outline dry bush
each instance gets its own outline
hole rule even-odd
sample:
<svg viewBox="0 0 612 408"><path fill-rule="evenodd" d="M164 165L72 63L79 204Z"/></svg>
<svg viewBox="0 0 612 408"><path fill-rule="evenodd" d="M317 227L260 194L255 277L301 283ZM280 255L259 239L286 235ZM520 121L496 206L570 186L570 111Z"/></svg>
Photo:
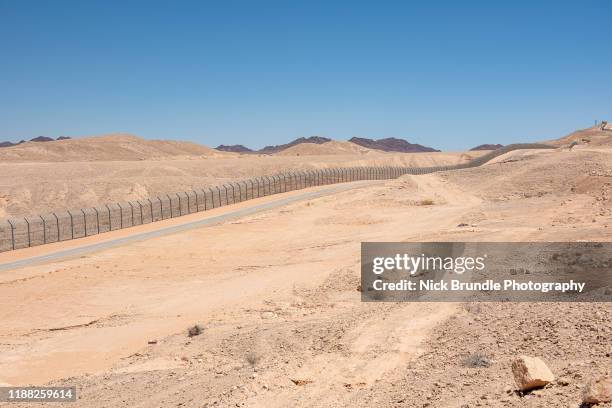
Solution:
<svg viewBox="0 0 612 408"><path fill-rule="evenodd" d="M485 355L481 353L472 353L463 359L461 363L463 367L476 368L488 368L491 364L491 360Z"/></svg>
<svg viewBox="0 0 612 408"><path fill-rule="evenodd" d="M246 355L246 359L248 363L252 366L254 366L261 360L262 356L256 352L252 350Z"/></svg>
<svg viewBox="0 0 612 408"><path fill-rule="evenodd" d="M192 337L200 335L204 330L205 329L201 326L197 324L193 326L188 328L188 337Z"/></svg>
<svg viewBox="0 0 612 408"><path fill-rule="evenodd" d="M431 199L423 199L419 201L419 205L422 206L426 206L435 204L433 203L435 202Z"/></svg>

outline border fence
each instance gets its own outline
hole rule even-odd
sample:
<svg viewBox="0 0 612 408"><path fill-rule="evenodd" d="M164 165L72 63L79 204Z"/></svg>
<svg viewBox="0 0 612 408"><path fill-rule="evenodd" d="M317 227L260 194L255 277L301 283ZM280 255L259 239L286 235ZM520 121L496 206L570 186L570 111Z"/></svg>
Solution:
<svg viewBox="0 0 612 408"><path fill-rule="evenodd" d="M291 171L268 176L261 176L210 187L162 195L142 200L114 203L88 208L53 212L47 214L8 219L0 222L0 252L13 250L90 236L134 226L147 224L270 195L317 186L364 180L375 180L394 179L406 174L415 175L477 167L505 153L520 149L554 149L554 146L539 144L513 144L501 148L463 164L431 167L357 167Z"/></svg>

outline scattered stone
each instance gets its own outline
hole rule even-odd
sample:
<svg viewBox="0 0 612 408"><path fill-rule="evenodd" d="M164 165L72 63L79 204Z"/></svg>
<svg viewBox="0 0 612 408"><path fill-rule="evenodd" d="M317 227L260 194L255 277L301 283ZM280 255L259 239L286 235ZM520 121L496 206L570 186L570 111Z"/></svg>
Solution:
<svg viewBox="0 0 612 408"><path fill-rule="evenodd" d="M309 384L313 382L312 380L304 379L290 379L295 385L299 386L303 386Z"/></svg>
<svg viewBox="0 0 612 408"><path fill-rule="evenodd" d="M545 386L556 379L553 374L546 364L539 357L520 356L512 362L512 370L515 382L521 391L527 391Z"/></svg>
<svg viewBox="0 0 612 408"><path fill-rule="evenodd" d="M157 344L157 340L155 339L150 339L149 341L148 339L148 344L153 345L153 344Z"/></svg>
<svg viewBox="0 0 612 408"><path fill-rule="evenodd" d="M458 227L466 227L470 226L466 223L461 223L456 226Z"/></svg>
<svg viewBox="0 0 612 408"><path fill-rule="evenodd" d="M583 391L583 402L587 404L596 404L608 402L612 402L612 377L608 376L602 376L597 378L593 378L588 382Z"/></svg>
<svg viewBox="0 0 612 408"><path fill-rule="evenodd" d="M569 378L565 377L561 377L556 380L557 384L562 386L566 386L570 385L571 382Z"/></svg>

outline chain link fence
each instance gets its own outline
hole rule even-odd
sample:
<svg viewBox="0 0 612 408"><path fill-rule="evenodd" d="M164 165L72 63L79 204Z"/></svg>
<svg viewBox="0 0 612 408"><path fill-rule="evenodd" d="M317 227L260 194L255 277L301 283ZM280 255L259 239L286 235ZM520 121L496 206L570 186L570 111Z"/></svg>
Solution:
<svg viewBox="0 0 612 408"><path fill-rule="evenodd" d="M275 194L317 186L364 180L377 180L394 179L406 174L420 175L436 172L477 167L496 157L513 150L555 148L551 146L539 144L516 144L503 147L466 163L454 165L416 168L402 167L360 167L323 169L289 172L232 182L216 186L162 195L142 200L106 204L101 206L64 211L59 211L48 214L9 219L0 222L0 252L18 249L95 235L111 231L168 219Z"/></svg>

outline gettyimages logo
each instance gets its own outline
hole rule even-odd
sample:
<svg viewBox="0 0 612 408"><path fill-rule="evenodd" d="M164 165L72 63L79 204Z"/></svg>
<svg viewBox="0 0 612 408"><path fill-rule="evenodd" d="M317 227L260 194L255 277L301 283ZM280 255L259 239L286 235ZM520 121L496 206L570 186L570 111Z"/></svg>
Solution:
<svg viewBox="0 0 612 408"><path fill-rule="evenodd" d="M612 269L612 243L513 243L431 242L425 243L362 243L361 266L361 283L362 301L601 301L612 301Z"/></svg>
<svg viewBox="0 0 612 408"><path fill-rule="evenodd" d="M386 271L395 271L402 270L414 275L420 272L435 271L440 271L453 272L457 274L462 274L467 271L481 271L485 269L485 262L487 255L476 257L453 257L427 256L424 254L417 256L411 256L405 253L400 255L399 253L392 257L377 257L372 260L372 272L378 276Z"/></svg>

